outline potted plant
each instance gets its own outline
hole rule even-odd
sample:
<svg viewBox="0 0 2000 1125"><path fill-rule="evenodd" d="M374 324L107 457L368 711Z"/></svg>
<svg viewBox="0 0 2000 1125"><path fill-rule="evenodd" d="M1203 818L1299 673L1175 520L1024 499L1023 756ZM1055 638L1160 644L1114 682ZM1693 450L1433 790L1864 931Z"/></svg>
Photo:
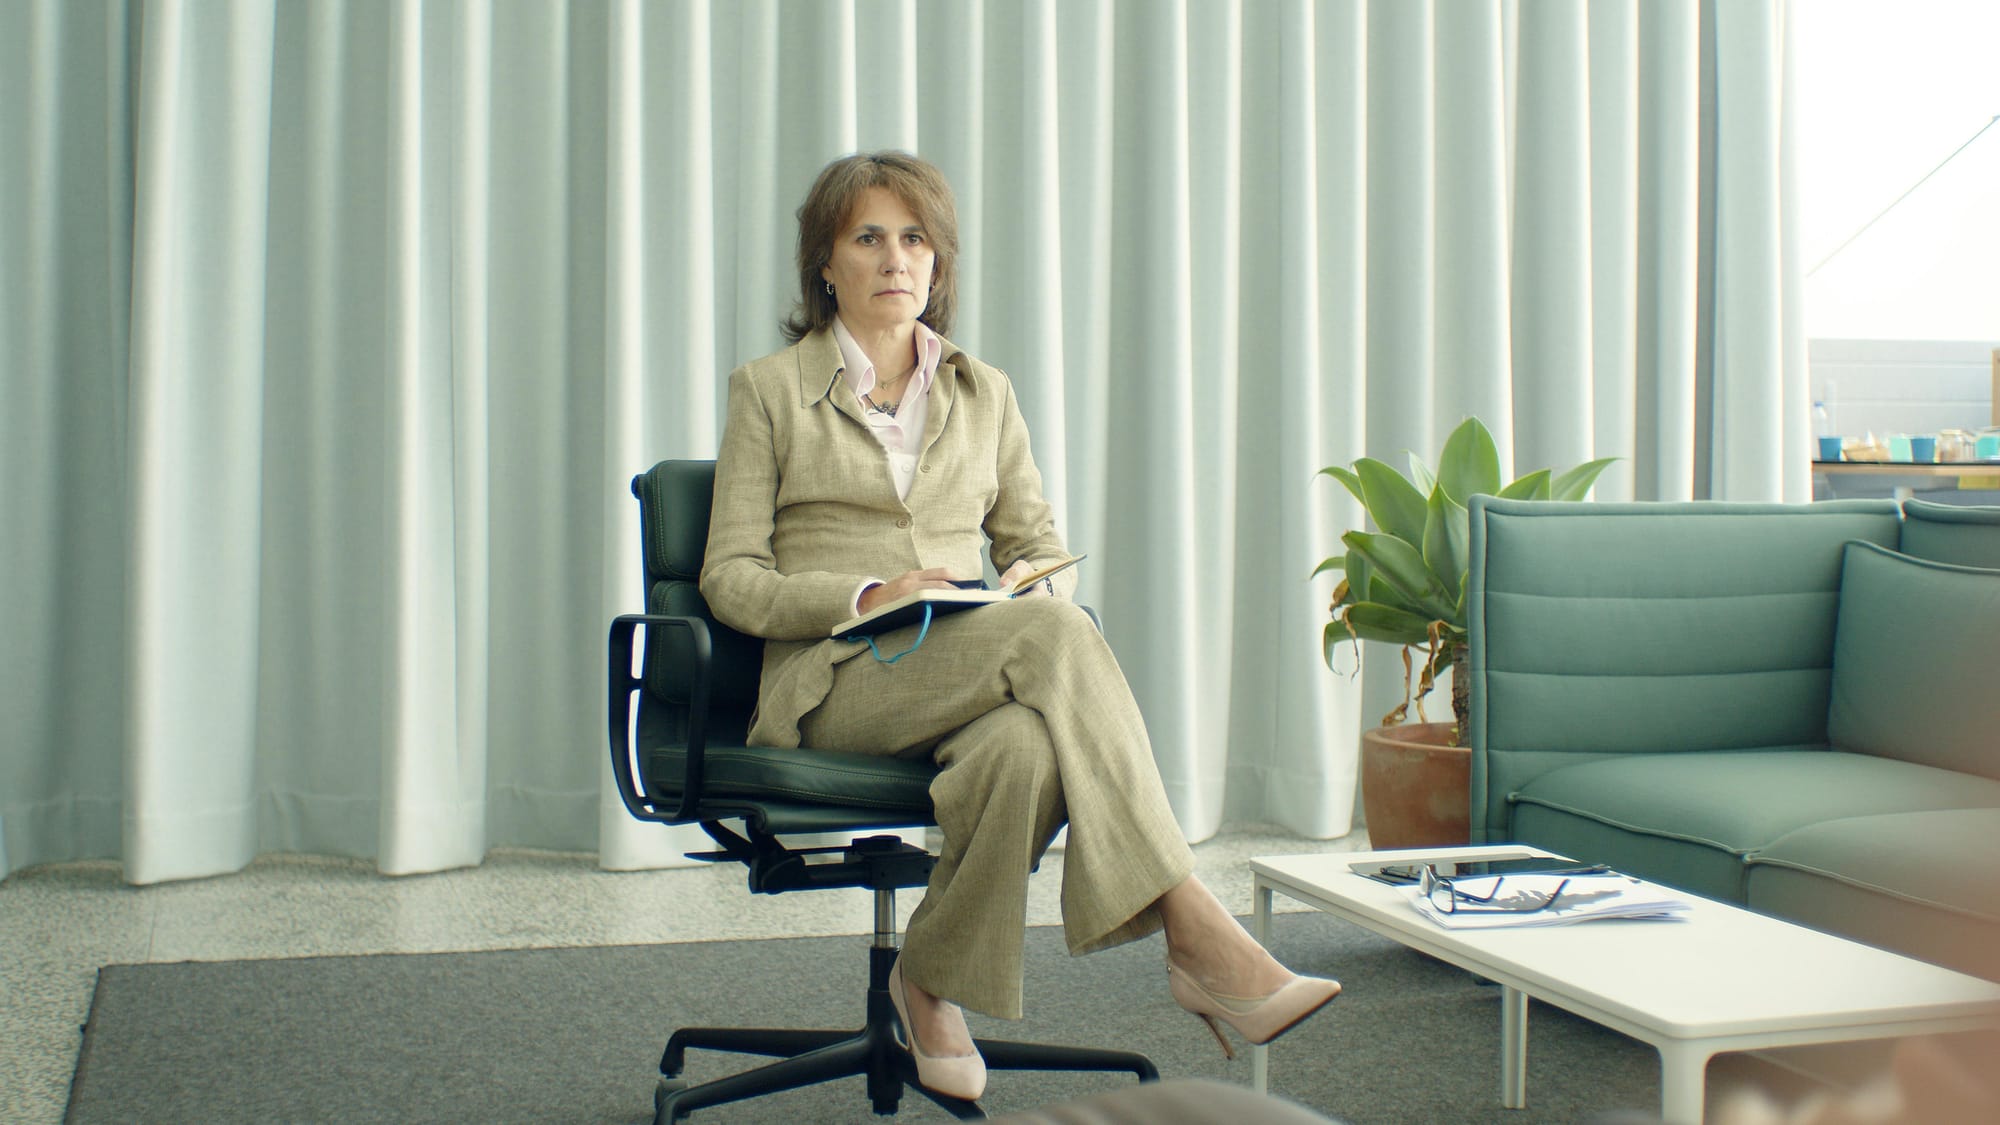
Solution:
<svg viewBox="0 0 2000 1125"><path fill-rule="evenodd" d="M1448 436L1435 471L1411 453L1408 476L1372 457L1320 471L1340 481L1361 504L1376 531L1350 530L1341 537L1347 553L1322 560L1313 574L1340 571L1323 637L1323 656L1330 668L1340 644L1381 640L1401 646L1405 672L1405 698L1376 729L1364 733L1361 777L1364 810L1373 846L1381 848L1426 846L1467 842L1469 823L1466 679L1453 676L1453 723L1428 723L1423 704L1444 672L1465 662L1467 649L1466 602L1469 569L1467 505L1472 494L1495 494L1509 498L1571 501L1583 499L1612 458L1594 460L1559 473L1542 468L1502 485L1497 446L1480 420L1469 417ZM1405 723L1412 702L1417 707L1418 723Z"/></svg>

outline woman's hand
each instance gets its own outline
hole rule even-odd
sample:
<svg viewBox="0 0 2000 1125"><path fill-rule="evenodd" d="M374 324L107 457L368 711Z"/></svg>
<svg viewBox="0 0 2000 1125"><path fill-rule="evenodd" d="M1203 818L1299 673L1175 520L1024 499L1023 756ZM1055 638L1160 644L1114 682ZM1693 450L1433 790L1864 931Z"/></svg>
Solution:
<svg viewBox="0 0 2000 1125"><path fill-rule="evenodd" d="M953 574L948 568L938 567L909 572L882 584L870 587L861 594L858 603L860 614L865 616L879 606L903 597L920 590L949 588L953 587Z"/></svg>
<svg viewBox="0 0 2000 1125"><path fill-rule="evenodd" d="M1003 590L1010 589L1016 583L1034 573L1038 568L1027 560L1019 560L1010 566L1000 578L999 588ZM1044 580L1021 592L1017 597L1049 596L1054 593L1048 582Z"/></svg>

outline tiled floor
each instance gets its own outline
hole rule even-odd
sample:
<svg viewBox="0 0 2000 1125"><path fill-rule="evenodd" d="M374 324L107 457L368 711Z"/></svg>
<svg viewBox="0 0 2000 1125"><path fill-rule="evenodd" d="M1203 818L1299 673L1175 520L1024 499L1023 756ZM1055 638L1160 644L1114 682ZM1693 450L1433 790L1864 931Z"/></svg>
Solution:
<svg viewBox="0 0 2000 1125"><path fill-rule="evenodd" d="M594 945L863 933L873 925L865 891L748 897L741 869L733 864L636 873L600 872L591 856L496 852L478 869L387 879L364 863L304 857L270 857L235 875L141 888L128 886L115 863L70 863L25 870L0 883L0 1121L28 1125L61 1122L97 968L107 964ZM1239 914L1250 910L1249 856L1363 848L1362 835L1320 842L1271 831L1243 830L1221 835L1195 848L1199 875ZM1059 851L1030 883L1030 924L1058 922ZM897 903L905 920L919 897L906 891Z"/></svg>

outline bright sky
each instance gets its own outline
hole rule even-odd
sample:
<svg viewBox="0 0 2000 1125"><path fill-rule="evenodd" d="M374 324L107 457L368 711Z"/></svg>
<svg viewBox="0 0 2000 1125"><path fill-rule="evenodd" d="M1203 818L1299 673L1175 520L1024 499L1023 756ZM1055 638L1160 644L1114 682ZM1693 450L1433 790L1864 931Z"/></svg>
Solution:
<svg viewBox="0 0 2000 1125"><path fill-rule="evenodd" d="M1834 250L2000 113L2000 1L1977 0L1794 0L1802 252L1807 278L1806 330L1809 337L2000 341L2000 125L1995 125L1837 255Z"/></svg>

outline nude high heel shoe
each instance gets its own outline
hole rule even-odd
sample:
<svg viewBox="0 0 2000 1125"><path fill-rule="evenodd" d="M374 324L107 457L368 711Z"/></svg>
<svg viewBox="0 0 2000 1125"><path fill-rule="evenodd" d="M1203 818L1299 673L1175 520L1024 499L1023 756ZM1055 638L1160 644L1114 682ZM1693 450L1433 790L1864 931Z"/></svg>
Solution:
<svg viewBox="0 0 2000 1125"><path fill-rule="evenodd" d="M1328 979L1296 975L1280 988L1263 997L1239 997L1210 991L1168 959L1170 989L1177 1004L1203 1020L1219 1042L1226 1059L1233 1059L1236 1053L1216 1022L1227 1023L1253 1045L1267 1044L1325 1006L1342 991L1339 982Z"/></svg>
<svg viewBox="0 0 2000 1125"><path fill-rule="evenodd" d="M903 1029L907 1045L915 1061L920 1084L935 1092L967 1100L976 1100L983 1093L986 1082L986 1065L976 1048L968 1055L936 1056L927 1054L920 1045L913 1023L908 1014L899 958L891 971L887 984L891 1000Z"/></svg>

